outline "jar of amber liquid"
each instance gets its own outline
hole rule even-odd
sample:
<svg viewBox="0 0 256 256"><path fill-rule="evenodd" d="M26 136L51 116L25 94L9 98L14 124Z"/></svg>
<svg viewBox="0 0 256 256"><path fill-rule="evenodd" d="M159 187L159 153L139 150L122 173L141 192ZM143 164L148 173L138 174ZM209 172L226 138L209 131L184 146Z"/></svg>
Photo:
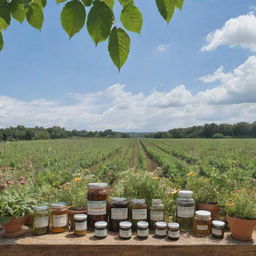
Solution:
<svg viewBox="0 0 256 256"><path fill-rule="evenodd" d="M206 236L210 234L211 230L211 213L208 211L200 210L195 212L195 216L193 220L193 231L196 235L201 236Z"/></svg>
<svg viewBox="0 0 256 256"><path fill-rule="evenodd" d="M75 214L74 217L74 223L75 225L74 234L78 236L85 236L87 233L87 215L85 214Z"/></svg>
<svg viewBox="0 0 256 256"><path fill-rule="evenodd" d="M112 198L111 201L109 208L109 227L111 231L118 232L119 228L119 223L128 220L128 206L129 208L128 200L125 198L119 198L115 197L117 198Z"/></svg>
<svg viewBox="0 0 256 256"><path fill-rule="evenodd" d="M213 237L216 238L223 239L224 237L225 222L216 220L213 220L212 223L212 227L211 232Z"/></svg>
<svg viewBox="0 0 256 256"><path fill-rule="evenodd" d="M51 204L51 225L52 223L51 231L54 233L59 233L64 232L68 230L68 211L66 203L60 202L59 203L55 203Z"/></svg>
<svg viewBox="0 0 256 256"><path fill-rule="evenodd" d="M103 221L107 222L108 220L107 208L108 192L107 187L107 183L89 183L88 186L87 203L88 229L93 230L96 222Z"/></svg>
<svg viewBox="0 0 256 256"><path fill-rule="evenodd" d="M164 219L164 206L161 199L152 199L152 202L150 210L150 224L151 228L154 228L156 222L163 221Z"/></svg>
<svg viewBox="0 0 256 256"><path fill-rule="evenodd" d="M34 207L33 208L34 212L33 213L33 227L32 225L33 233L36 235L43 235L48 233L49 229L49 207L47 206L36 206Z"/></svg>
<svg viewBox="0 0 256 256"><path fill-rule="evenodd" d="M147 205L145 199L134 199L132 200L131 201L131 217L132 227L135 232L136 230L138 221L147 221Z"/></svg>

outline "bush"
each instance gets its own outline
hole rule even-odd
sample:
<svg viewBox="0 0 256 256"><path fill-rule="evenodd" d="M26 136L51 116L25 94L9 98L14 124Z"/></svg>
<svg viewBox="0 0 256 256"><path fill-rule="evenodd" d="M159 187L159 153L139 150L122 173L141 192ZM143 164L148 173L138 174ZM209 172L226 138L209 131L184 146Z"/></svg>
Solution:
<svg viewBox="0 0 256 256"><path fill-rule="evenodd" d="M221 133L216 133L211 137L216 139L219 138L225 138L225 136Z"/></svg>

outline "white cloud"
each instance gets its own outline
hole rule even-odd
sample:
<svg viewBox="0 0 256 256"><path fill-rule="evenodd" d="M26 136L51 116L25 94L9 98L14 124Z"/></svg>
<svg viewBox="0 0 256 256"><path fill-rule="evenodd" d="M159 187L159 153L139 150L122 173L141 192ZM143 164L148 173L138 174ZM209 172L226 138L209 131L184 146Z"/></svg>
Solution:
<svg viewBox="0 0 256 256"><path fill-rule="evenodd" d="M68 94L65 101L56 100L38 99L31 101L23 101L13 98L4 96L0 96L0 127L15 126L21 124L27 126L42 126L46 127L57 125L71 129L78 129L97 130L112 129L122 131L149 131L166 130L176 127L183 127L201 124L208 122L227 122L232 123L240 121L256 121L256 56L251 56L242 64L229 73L224 73L223 66L211 75L199 78L200 80L207 83L217 81L218 85L211 89L203 90L198 93L193 95L184 85L180 85L166 92L154 91L148 95L141 93L133 93L129 91L125 85L115 84L103 90L92 93L80 94Z"/></svg>
<svg viewBox="0 0 256 256"><path fill-rule="evenodd" d="M252 11L251 13L234 18L227 21L223 27L218 29L213 32L209 33L206 38L206 44L202 47L201 51L211 51L223 45L226 45L232 47L239 46L244 49L247 49L253 52L256 52L256 17Z"/></svg>
<svg viewBox="0 0 256 256"><path fill-rule="evenodd" d="M166 44L159 44L153 52L154 53L159 53L164 52L168 50L168 45Z"/></svg>

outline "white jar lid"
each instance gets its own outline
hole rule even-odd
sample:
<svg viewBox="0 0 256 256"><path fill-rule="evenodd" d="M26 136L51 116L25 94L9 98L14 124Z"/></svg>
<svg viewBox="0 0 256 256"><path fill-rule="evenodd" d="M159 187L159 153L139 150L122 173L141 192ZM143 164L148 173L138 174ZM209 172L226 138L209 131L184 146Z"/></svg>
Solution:
<svg viewBox="0 0 256 256"><path fill-rule="evenodd" d="M57 203L52 203L51 206L51 208L59 209L67 206L68 205L64 202L55 202Z"/></svg>
<svg viewBox="0 0 256 256"><path fill-rule="evenodd" d="M127 198L117 197L113 197L112 199L111 197L111 202L116 202L114 203L119 202L127 201Z"/></svg>
<svg viewBox="0 0 256 256"><path fill-rule="evenodd" d="M131 203L135 204L139 203L137 204L144 204L146 202L145 199L133 199L132 198Z"/></svg>
<svg viewBox="0 0 256 256"><path fill-rule="evenodd" d="M127 221L122 221L124 222L120 222L119 225L120 228L126 228L124 229L128 228L131 228L132 224L131 222Z"/></svg>
<svg viewBox="0 0 256 256"><path fill-rule="evenodd" d="M213 226L218 227L224 227L225 226L225 222L216 220L213 220L212 223Z"/></svg>
<svg viewBox="0 0 256 256"><path fill-rule="evenodd" d="M144 221L140 221L138 222L137 223L137 228L140 228L145 229L149 227L149 226L148 222Z"/></svg>
<svg viewBox="0 0 256 256"><path fill-rule="evenodd" d="M152 199L152 205L155 204L162 204L162 199Z"/></svg>
<svg viewBox="0 0 256 256"><path fill-rule="evenodd" d="M81 221L86 221L87 219L87 215L85 214L75 214L74 216L74 220Z"/></svg>
<svg viewBox="0 0 256 256"><path fill-rule="evenodd" d="M103 188L107 188L108 186L108 184L106 183L89 183L88 186L88 188L98 188L96 187Z"/></svg>
<svg viewBox="0 0 256 256"><path fill-rule="evenodd" d="M156 228L167 228L167 223L165 222L156 222L155 224Z"/></svg>
<svg viewBox="0 0 256 256"><path fill-rule="evenodd" d="M180 226L179 223L173 222L169 223L168 224L168 228L175 229L179 229Z"/></svg>
<svg viewBox="0 0 256 256"><path fill-rule="evenodd" d="M178 192L179 197L186 198L191 198L193 194L193 191L187 190L181 190L180 192L179 190L179 194Z"/></svg>
<svg viewBox="0 0 256 256"><path fill-rule="evenodd" d="M103 221L99 221L95 223L95 228L107 228L107 222Z"/></svg>
<svg viewBox="0 0 256 256"><path fill-rule="evenodd" d="M50 208L47 206L35 206L33 207L34 211L46 211Z"/></svg>
<svg viewBox="0 0 256 256"><path fill-rule="evenodd" d="M210 217L211 216L211 212L203 210L199 210L195 212L196 216L204 218Z"/></svg>

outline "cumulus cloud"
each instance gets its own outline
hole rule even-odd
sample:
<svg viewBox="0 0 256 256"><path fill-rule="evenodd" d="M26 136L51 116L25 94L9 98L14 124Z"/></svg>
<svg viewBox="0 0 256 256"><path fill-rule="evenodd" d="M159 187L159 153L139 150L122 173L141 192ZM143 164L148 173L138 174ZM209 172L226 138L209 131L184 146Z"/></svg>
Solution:
<svg viewBox="0 0 256 256"><path fill-rule="evenodd" d="M230 47L239 46L244 49L247 49L253 52L256 52L256 17L253 11L248 14L239 16L240 17L232 18L226 22L224 26L208 34L206 38L206 44L202 47L201 51L211 51L223 45L226 45Z"/></svg>
<svg viewBox="0 0 256 256"><path fill-rule="evenodd" d="M159 44L153 52L154 53L159 53L167 51L168 47L168 45L166 44Z"/></svg>

